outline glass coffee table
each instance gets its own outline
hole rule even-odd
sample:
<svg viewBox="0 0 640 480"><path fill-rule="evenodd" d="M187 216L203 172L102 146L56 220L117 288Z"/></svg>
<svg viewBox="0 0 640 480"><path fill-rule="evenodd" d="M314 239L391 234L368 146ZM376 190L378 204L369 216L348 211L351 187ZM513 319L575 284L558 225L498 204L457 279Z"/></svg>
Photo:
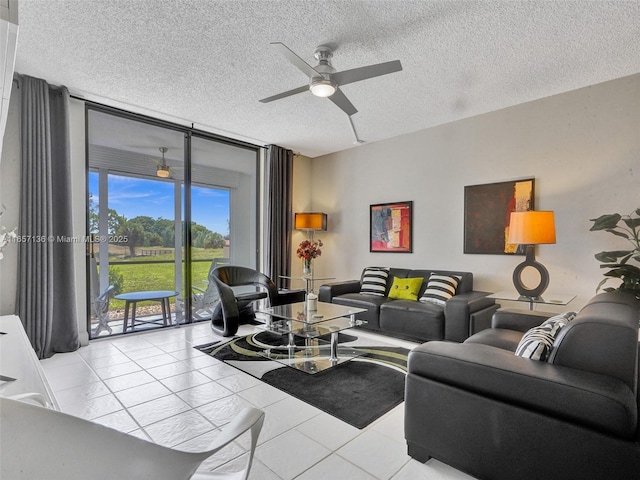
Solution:
<svg viewBox="0 0 640 480"><path fill-rule="evenodd" d="M352 347L341 347L338 343L338 333L366 323L355 318L356 314L366 311L365 309L342 306L330 303L318 302L317 311L307 311L305 302L273 307L262 308L258 307L257 312L263 314L265 321L263 328L270 332L281 335L282 342L278 344L260 344L263 356L310 374L314 374L348 361L364 353Z"/></svg>

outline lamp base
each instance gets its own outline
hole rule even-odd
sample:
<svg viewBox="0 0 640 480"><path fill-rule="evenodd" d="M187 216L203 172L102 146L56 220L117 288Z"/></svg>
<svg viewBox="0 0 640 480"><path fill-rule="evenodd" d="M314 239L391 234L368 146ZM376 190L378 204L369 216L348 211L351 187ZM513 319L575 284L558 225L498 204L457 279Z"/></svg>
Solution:
<svg viewBox="0 0 640 480"><path fill-rule="evenodd" d="M526 257L525 261L518 265L513 272L513 283L518 293L522 296L531 299L538 299L547 288L549 283L549 272L543 265L535 260L534 245L526 245ZM540 278L539 284L533 288L529 288L525 286L522 280L522 273L526 267L531 267L538 271Z"/></svg>

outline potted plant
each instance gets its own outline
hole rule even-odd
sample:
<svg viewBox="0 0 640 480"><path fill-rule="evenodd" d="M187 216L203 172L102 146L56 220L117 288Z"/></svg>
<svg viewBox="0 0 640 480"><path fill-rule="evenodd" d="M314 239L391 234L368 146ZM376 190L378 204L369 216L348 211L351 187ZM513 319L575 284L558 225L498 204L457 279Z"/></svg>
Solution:
<svg viewBox="0 0 640 480"><path fill-rule="evenodd" d="M590 231L604 230L614 235L625 239L630 242L633 248L629 250L601 251L594 256L602 263L601 268L609 268L608 272L604 273L605 278L598 284L597 291L609 280L613 278L620 279L622 283L616 288L608 287L603 290L608 291L613 291L617 290L629 292L640 298L640 267L629 262L633 261L640 264L640 207L629 215L621 215L617 213L603 215L595 219L589 219L594 223Z"/></svg>

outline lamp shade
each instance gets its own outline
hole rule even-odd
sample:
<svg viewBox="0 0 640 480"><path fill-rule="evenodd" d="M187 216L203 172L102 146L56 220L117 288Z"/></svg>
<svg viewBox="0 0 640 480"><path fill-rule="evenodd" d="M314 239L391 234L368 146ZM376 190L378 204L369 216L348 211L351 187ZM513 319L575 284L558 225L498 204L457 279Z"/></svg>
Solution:
<svg viewBox="0 0 640 480"><path fill-rule="evenodd" d="M328 80L323 77L317 77L312 80L310 86L310 90L313 95L320 97L329 97L336 92L336 88L334 84L329 80Z"/></svg>
<svg viewBox="0 0 640 480"><path fill-rule="evenodd" d="M327 214L319 212L303 212L301 213L295 213L294 228L298 230L320 230L327 231Z"/></svg>
<svg viewBox="0 0 640 480"><path fill-rule="evenodd" d="M170 171L168 167L166 166L160 165L157 167L157 171L156 173L157 177L164 178L168 178L170 175Z"/></svg>
<svg viewBox="0 0 640 480"><path fill-rule="evenodd" d="M527 245L540 244L556 244L556 239L554 213L553 211L525 211L521 212L512 212L510 218L508 243L513 244L523 244Z"/></svg>

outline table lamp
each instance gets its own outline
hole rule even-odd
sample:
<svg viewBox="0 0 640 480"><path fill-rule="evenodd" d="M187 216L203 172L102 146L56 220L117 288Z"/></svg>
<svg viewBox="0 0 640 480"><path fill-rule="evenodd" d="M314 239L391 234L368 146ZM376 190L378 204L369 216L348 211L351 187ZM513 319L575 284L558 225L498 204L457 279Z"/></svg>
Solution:
<svg viewBox="0 0 640 480"><path fill-rule="evenodd" d="M516 267L513 273L513 282L516 289L521 296L538 299L546 289L549 282L549 273L545 266L535 260L534 245L539 244L556 244L556 239L554 217L554 211L524 211L522 212L512 212L510 217L509 234L507 242L513 244L526 245L526 260ZM522 280L522 273L526 267L531 267L538 271L540 278L539 284L533 288L526 287Z"/></svg>
<svg viewBox="0 0 640 480"><path fill-rule="evenodd" d="M305 230L309 232L310 240L313 241L313 231L327 231L327 214L319 212L302 212L300 213L295 213L294 222L294 228L298 230Z"/></svg>

